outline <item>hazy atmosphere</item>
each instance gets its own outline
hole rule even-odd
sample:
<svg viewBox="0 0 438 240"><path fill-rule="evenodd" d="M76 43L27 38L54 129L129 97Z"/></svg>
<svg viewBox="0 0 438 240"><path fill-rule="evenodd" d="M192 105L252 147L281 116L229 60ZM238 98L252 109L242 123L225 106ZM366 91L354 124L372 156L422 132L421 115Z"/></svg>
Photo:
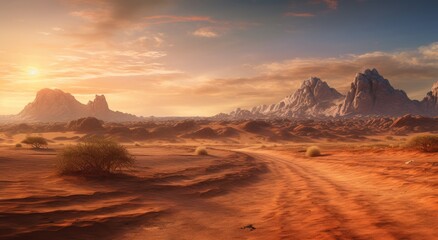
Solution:
<svg viewBox="0 0 438 240"><path fill-rule="evenodd" d="M266 1L258 0L224 1L194 0L181 1L171 0L108 0L18 0L10 1L2 0L0 10L0 115L16 114L35 97L36 92L43 88L58 88L72 94L84 104L96 94L106 94L110 107L141 116L209 116L222 112L229 112L236 108L276 102L298 88L302 81L312 76L320 77L345 95L357 72L376 67L382 75L389 79L394 87L405 90L410 98L421 100L438 77L438 58L437 1L428 1L326 0Z"/></svg>
<svg viewBox="0 0 438 240"><path fill-rule="evenodd" d="M93 240L228 240L232 239L259 240L432 240L438 237L438 1L417 0L24 0L0 0L0 240L47 240L70 239Z"/></svg>

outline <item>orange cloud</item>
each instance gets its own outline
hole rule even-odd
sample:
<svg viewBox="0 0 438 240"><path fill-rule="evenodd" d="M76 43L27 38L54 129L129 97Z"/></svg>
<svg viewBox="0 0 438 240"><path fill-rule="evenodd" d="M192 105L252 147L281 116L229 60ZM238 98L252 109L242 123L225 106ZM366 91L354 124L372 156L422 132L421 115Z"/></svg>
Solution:
<svg viewBox="0 0 438 240"><path fill-rule="evenodd" d="M288 12L284 14L284 16L297 17L314 17L315 15L315 14L307 12Z"/></svg>
<svg viewBox="0 0 438 240"><path fill-rule="evenodd" d="M188 22L203 22L214 23L218 22L214 20L210 17L206 16L184 16L164 15L159 15L155 16L151 16L145 17L143 18L150 24L162 24L169 23Z"/></svg>
<svg viewBox="0 0 438 240"><path fill-rule="evenodd" d="M195 36L207 38L215 38L219 36L219 35L216 31L209 27L202 27L193 32L194 37Z"/></svg>

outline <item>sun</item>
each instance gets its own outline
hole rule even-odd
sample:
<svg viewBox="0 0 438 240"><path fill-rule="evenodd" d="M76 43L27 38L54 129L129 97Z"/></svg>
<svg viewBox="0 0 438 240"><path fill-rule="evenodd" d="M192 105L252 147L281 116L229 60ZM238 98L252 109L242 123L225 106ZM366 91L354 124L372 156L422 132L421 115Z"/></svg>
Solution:
<svg viewBox="0 0 438 240"><path fill-rule="evenodd" d="M37 76L39 74L39 70L37 68L33 67L29 67L27 73L29 76Z"/></svg>

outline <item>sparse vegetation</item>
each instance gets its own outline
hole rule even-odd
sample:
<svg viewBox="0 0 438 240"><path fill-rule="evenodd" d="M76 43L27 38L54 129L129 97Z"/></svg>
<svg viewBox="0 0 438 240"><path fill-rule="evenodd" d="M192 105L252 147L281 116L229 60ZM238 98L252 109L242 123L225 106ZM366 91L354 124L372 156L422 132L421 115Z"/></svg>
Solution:
<svg viewBox="0 0 438 240"><path fill-rule="evenodd" d="M197 147L195 151L195 154L198 155L208 155L208 153L205 147L199 146L201 147Z"/></svg>
<svg viewBox="0 0 438 240"><path fill-rule="evenodd" d="M306 156L309 157L316 157L321 155L321 151L320 151L319 147L315 146L311 146L307 148L306 152Z"/></svg>
<svg viewBox="0 0 438 240"><path fill-rule="evenodd" d="M21 148L22 146L22 144L18 143L16 144L15 145L16 148Z"/></svg>
<svg viewBox="0 0 438 240"><path fill-rule="evenodd" d="M423 152L438 152L438 135L417 135L419 136L415 136L408 140L407 147L419 150Z"/></svg>
<svg viewBox="0 0 438 240"><path fill-rule="evenodd" d="M43 147L47 147L48 145L48 143L46 139L42 137L36 136L29 136L25 138L21 143L29 145L33 148L35 149L39 149Z"/></svg>
<svg viewBox="0 0 438 240"><path fill-rule="evenodd" d="M78 143L77 145L67 147L58 155L58 169L61 174L101 175L105 175L115 173L131 166L134 164L134 157L129 153L125 147L111 140L100 138L92 138L82 143Z"/></svg>

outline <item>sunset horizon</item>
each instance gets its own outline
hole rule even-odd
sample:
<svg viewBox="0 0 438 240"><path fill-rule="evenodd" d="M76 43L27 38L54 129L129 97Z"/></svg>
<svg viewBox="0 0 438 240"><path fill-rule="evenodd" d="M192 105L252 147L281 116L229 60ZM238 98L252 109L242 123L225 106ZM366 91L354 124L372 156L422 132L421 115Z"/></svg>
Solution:
<svg viewBox="0 0 438 240"><path fill-rule="evenodd" d="M321 240L371 240L375 239L412 240L438 239L438 2L434 0L41 0L2 0L0 7L0 240L146 240Z"/></svg>
<svg viewBox="0 0 438 240"><path fill-rule="evenodd" d="M298 89L303 81L315 75L345 95L356 74L368 68L376 68L395 88L404 90L411 99L421 100L437 80L438 66L437 59L438 37L432 26L438 20L434 12L435 3L411 5L406 2L361 0L353 1L318 0L264 2L260 1L221 2L225 5L209 1L196 2L158 1L45 0L36 2L21 0L1 4L2 22L0 46L1 58L0 73L0 115L17 114L25 105L33 100L37 91L44 88L56 88L72 94L84 104L96 94L105 94L112 108L142 116L211 116L221 112L229 112L239 107L244 108L276 102ZM420 21L421 27L412 27Z"/></svg>

